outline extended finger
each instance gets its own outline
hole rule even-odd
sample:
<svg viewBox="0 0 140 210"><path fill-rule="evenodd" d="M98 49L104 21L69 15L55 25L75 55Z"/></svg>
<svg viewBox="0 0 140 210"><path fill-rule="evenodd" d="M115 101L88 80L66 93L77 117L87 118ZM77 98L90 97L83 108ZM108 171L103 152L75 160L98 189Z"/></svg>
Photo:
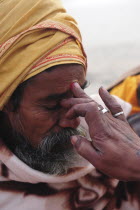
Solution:
<svg viewBox="0 0 140 210"><path fill-rule="evenodd" d="M73 105L87 103L94 101L90 98L70 98L68 99L64 99L60 102L62 106L63 106L67 108L69 108L73 106Z"/></svg>
<svg viewBox="0 0 140 210"><path fill-rule="evenodd" d="M72 83L70 87L75 97L80 98L90 98L83 90L77 82L73 82L75 83Z"/></svg>
<svg viewBox="0 0 140 210"><path fill-rule="evenodd" d="M71 139L71 141L74 146L74 147L79 154L86 159L93 165L98 168L98 165L100 160L100 156L99 154L100 152L95 148L94 147L87 139L81 136L72 136Z"/></svg>
<svg viewBox="0 0 140 210"><path fill-rule="evenodd" d="M69 111L66 113L66 117L70 119L72 119L76 117L80 117L79 116L87 118L89 114L91 117L92 115L92 120L94 120L95 116L97 119L99 115L100 117L99 109L98 111L98 106L95 102L91 101L93 102L81 104L77 104L71 107Z"/></svg>
<svg viewBox="0 0 140 210"><path fill-rule="evenodd" d="M123 112L123 110L121 106L113 96L109 94L109 92L104 88L102 86L99 90L99 94L105 104L112 114L113 115L115 115L117 113ZM122 121L126 121L126 119L124 114L120 114L119 116L116 116L116 118L122 120Z"/></svg>
<svg viewBox="0 0 140 210"><path fill-rule="evenodd" d="M104 127L104 121L102 120L104 113L103 115L102 111L99 111L97 104L93 102L91 102L87 104L81 104L75 105L71 108L70 109L66 114L66 118L71 119L78 117L85 117L85 120L89 128L90 135L95 135L93 134L98 132L96 131L102 130Z"/></svg>

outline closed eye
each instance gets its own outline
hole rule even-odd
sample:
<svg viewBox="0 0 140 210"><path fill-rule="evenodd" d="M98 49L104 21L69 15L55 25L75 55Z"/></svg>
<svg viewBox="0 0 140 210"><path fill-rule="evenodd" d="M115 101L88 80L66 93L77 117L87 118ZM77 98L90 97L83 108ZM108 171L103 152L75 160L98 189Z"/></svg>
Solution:
<svg viewBox="0 0 140 210"><path fill-rule="evenodd" d="M59 97L59 101L57 97L57 101L53 104L51 104L45 103L41 104L41 106L44 110L55 111L60 109L61 108L60 101L61 100L65 97L63 96ZM86 80L85 82L81 87L83 90L87 88L90 84L89 81Z"/></svg>
<svg viewBox="0 0 140 210"><path fill-rule="evenodd" d="M57 104L56 105L51 107L50 105L50 107L46 106L42 106L47 110L51 110L49 111L57 110L61 108L60 104L59 103Z"/></svg>
<svg viewBox="0 0 140 210"><path fill-rule="evenodd" d="M85 82L81 87L83 90L87 88L88 86L89 88L90 83L87 79Z"/></svg>

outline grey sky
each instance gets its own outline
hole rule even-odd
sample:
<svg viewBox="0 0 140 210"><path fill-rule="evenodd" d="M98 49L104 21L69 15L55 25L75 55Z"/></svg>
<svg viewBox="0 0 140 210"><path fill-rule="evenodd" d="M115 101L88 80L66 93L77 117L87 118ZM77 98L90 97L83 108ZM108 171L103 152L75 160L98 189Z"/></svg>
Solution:
<svg viewBox="0 0 140 210"><path fill-rule="evenodd" d="M84 46L88 57L88 73L87 75L91 83L87 93L91 94L97 91L100 86L102 85L106 87L114 81L124 72L139 65L140 65L140 0L62 0L67 11L76 19L79 25L82 34Z"/></svg>
<svg viewBox="0 0 140 210"><path fill-rule="evenodd" d="M113 43L129 42L140 41L140 0L62 0L69 13L75 17L78 22L84 39L85 45L94 45Z"/></svg>

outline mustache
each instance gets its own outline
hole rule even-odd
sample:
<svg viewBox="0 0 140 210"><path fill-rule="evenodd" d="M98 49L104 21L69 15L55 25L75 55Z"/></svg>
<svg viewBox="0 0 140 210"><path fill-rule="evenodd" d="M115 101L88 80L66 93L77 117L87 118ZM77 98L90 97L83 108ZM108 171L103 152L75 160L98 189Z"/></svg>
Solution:
<svg viewBox="0 0 140 210"><path fill-rule="evenodd" d="M61 151L66 150L69 146L73 146L72 145L70 141L70 137L74 135L79 135L81 134L79 130L77 130L70 128L64 128L64 129L58 132L57 133L53 132L50 134L44 137L38 145L39 146L33 147L25 136L21 134L16 131L14 131L14 135L16 138L16 146L20 145L20 148L22 145L22 149L25 149L26 147L30 148L30 152L32 150L38 152L38 151L40 152L41 150L41 154L44 155L47 153L54 153L56 154L60 152L60 148L61 146Z"/></svg>
<svg viewBox="0 0 140 210"><path fill-rule="evenodd" d="M43 139L39 145L38 144L37 150L42 151L42 155L46 155L43 153L47 153L58 154L60 151L60 146L61 148L61 152L65 151L69 148L71 147L72 149L72 143L71 145L70 137L74 135L79 135L81 134L79 130L77 130L70 128L65 128L59 132L55 133L51 133L51 135L47 136L44 138Z"/></svg>

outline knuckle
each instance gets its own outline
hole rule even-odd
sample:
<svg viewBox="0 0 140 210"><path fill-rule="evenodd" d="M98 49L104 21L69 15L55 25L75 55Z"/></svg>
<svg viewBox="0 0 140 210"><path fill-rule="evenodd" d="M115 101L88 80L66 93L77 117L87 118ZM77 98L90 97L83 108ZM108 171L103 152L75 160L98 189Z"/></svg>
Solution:
<svg viewBox="0 0 140 210"><path fill-rule="evenodd" d="M98 106L96 102L93 101L89 103L89 111L93 109L97 109Z"/></svg>
<svg viewBox="0 0 140 210"><path fill-rule="evenodd" d="M74 103L73 99L68 99L67 103L68 103L69 106L73 106L74 104Z"/></svg>
<svg viewBox="0 0 140 210"><path fill-rule="evenodd" d="M97 107L97 103L95 101L91 101L90 104L95 107L96 105Z"/></svg>
<svg viewBox="0 0 140 210"><path fill-rule="evenodd" d="M85 92L80 92L79 95L80 98L87 98L87 94L86 96Z"/></svg>
<svg viewBox="0 0 140 210"><path fill-rule="evenodd" d="M80 108L80 105L78 104L74 104L72 109L75 111Z"/></svg>
<svg viewBox="0 0 140 210"><path fill-rule="evenodd" d="M76 116L78 116L78 113L77 113L80 108L80 105L78 104L76 104L72 106L71 111L73 117Z"/></svg>

